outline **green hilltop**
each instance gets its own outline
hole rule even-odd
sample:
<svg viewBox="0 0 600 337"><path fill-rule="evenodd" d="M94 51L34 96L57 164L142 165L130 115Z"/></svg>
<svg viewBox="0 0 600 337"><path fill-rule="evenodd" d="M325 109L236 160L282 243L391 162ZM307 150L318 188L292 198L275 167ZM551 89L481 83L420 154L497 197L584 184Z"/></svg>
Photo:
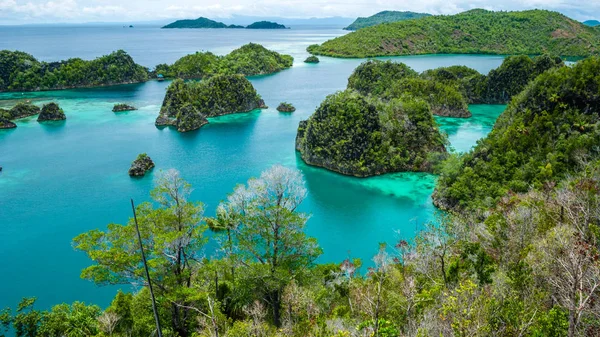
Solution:
<svg viewBox="0 0 600 337"><path fill-rule="evenodd" d="M418 13L407 11L383 11L368 17L360 17L356 19L353 23L343 29L352 31L367 27L378 25L384 23L388 23L406 20L411 19L415 19L423 17L431 16L431 14L423 13Z"/></svg>
<svg viewBox="0 0 600 337"><path fill-rule="evenodd" d="M400 55L435 54L535 54L551 53L556 55L577 57L595 54L600 50L600 31L569 18L559 13L545 10L536 10L505 12L494 12L480 9L476 9L454 15L425 17L417 20L403 21L370 27L327 41L321 45L309 46L308 51L314 54L338 57L366 57Z"/></svg>

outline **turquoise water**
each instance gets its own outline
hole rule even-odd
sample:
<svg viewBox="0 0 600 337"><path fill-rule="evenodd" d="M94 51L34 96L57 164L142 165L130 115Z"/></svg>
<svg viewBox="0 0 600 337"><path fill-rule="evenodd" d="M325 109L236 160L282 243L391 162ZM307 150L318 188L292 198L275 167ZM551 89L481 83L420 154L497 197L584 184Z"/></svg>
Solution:
<svg viewBox="0 0 600 337"><path fill-rule="evenodd" d="M130 215L129 197L138 202L146 201L155 175L161 170L176 168L194 186L193 199L204 201L207 215L212 215L217 205L234 187L276 163L299 168L305 176L309 194L301 210L312 214L307 226L308 234L317 238L324 251L321 262L340 261L350 255L368 261L377 250L379 242L394 242L400 238L409 238L430 219L434 210L429 198L436 178L427 174L402 173L364 179L347 177L304 165L293 148L298 122L307 118L327 95L343 89L351 72L363 60L345 60L325 58L318 65L307 65L301 62L307 55L304 51L306 46L343 33L337 30L290 30L275 36L262 32L256 36L239 37L233 34L227 39L217 39L208 32L183 32L189 39L175 39L168 52L154 51L150 46L161 45L162 31L150 29L127 41L132 55L143 55L144 64L156 64L199 48L225 52L251 40L297 57L294 68L272 75L250 79L271 109L215 118L199 131L182 134L169 129L158 130L154 125L168 82L154 82L105 88L33 93L0 93L0 107L13 105L16 100L27 98L40 104L53 100L59 103L67 115L66 122L38 123L34 117L18 121L18 129L0 131L0 165L5 169L0 175L0 290L0 306L13 305L23 296L37 296L41 307L77 300L107 305L115 291L115 287L101 288L79 278L80 270L90 263L84 255L71 249L71 239L78 234L93 228L104 228L109 222L125 223ZM438 119L456 151L466 151L490 130L504 106L472 106L473 117L469 119ZM485 56L442 55L395 58L420 71L441 66L464 64L485 72L501 64L501 57ZM73 56L82 37L76 34L72 41L51 29L35 33L59 44L45 44L44 55L52 55L53 59ZM127 174L130 163L141 152L147 152L157 164L155 170L142 179L131 179ZM104 52L110 36L106 31L98 32L90 28L89 38L101 36L96 44L88 43L80 47L85 55L98 55ZM18 36L0 40L0 48L36 50L38 38ZM114 114L111 109L116 102L130 103L141 109L137 111ZM281 114L274 109L281 100L291 102L298 108L294 114ZM119 42L121 31L114 33ZM205 253L211 255L210 246Z"/></svg>

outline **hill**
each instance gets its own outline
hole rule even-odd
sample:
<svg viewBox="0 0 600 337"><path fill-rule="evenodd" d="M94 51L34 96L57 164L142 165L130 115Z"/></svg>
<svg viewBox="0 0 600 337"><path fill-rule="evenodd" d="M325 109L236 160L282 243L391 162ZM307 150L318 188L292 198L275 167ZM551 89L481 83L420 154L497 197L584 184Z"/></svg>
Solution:
<svg viewBox="0 0 600 337"><path fill-rule="evenodd" d="M275 22L265 21L258 21L260 22L255 22L251 24L246 27L248 29L287 29L286 25L279 24Z"/></svg>
<svg viewBox="0 0 600 337"><path fill-rule="evenodd" d="M594 27L600 25L600 21L596 20L586 20L588 21L584 21L583 24L585 25Z"/></svg>
<svg viewBox="0 0 600 337"><path fill-rule="evenodd" d="M360 17L356 19L353 23L343 29L352 31L367 27L373 26L384 23L388 23L401 21L409 19L414 19L429 16L432 14L422 13L418 13L407 11L383 11L368 17Z"/></svg>
<svg viewBox="0 0 600 337"><path fill-rule="evenodd" d="M178 20L162 27L167 29L172 28L244 28L241 26L231 25L227 25L221 22L215 21L204 17L200 17L197 19L192 19Z"/></svg>
<svg viewBox="0 0 600 337"><path fill-rule="evenodd" d="M571 19L559 13L545 10L536 10L509 12L495 12L479 9L449 16L437 16L425 17L418 20L403 21L370 27L327 41L321 45L309 46L308 51L314 54L338 57L367 57L397 55L436 54L538 54L549 53L562 56L587 56L600 52L600 31Z"/></svg>

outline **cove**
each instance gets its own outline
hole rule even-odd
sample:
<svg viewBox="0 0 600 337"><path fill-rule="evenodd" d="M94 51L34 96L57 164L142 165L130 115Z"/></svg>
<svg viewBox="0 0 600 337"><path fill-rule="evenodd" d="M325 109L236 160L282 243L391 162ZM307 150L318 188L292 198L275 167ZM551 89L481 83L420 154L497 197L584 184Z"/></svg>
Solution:
<svg viewBox="0 0 600 337"><path fill-rule="evenodd" d="M340 32L336 30L309 29L239 37L235 31L213 33L232 34L230 40L210 32L182 32L189 39L173 39L167 52L154 52L156 45L166 44L173 35L149 28L135 32L125 49L138 61L149 66L201 49L222 53L251 41L297 58L293 68L273 75L249 78L271 109L216 118L198 131L182 134L170 129L157 129L154 125L168 82L157 82L101 88L49 92L0 94L0 107L10 106L20 99L29 99L39 104L53 100L59 103L67 115L66 122L39 124L34 117L18 121L18 129L0 131L0 164L4 169L0 176L0 260L2 273L0 307L13 306L23 296L38 296L40 307L79 300L106 306L115 292L115 287L103 288L79 279L80 270L90 263L84 255L71 249L71 238L92 228L104 228L109 223L125 223L130 215L129 197L138 203L148 200L154 177L161 169L177 168L194 189L192 199L204 202L207 215L213 215L217 205L234 187L276 163L298 168L304 173L309 195L301 209L312 214L307 226L308 234L316 237L324 252L319 262L339 262L349 256L362 258L367 263L377 250L379 241L392 243L401 238L411 238L435 212L429 199L435 183L435 176L419 173L399 173L364 179L348 177L305 165L293 149L298 122L307 118L327 95L343 89L352 70L364 60L321 58L321 64L311 65L301 63L308 54L303 51L308 44L321 42ZM458 151L466 151L490 131L503 106L472 106L473 117L469 119L435 118L448 135L452 146ZM438 55L399 57L392 60L406 63L417 71L457 64L467 65L485 73L501 64L502 56ZM141 179L131 179L127 174L130 163L141 152L147 152L156 163L155 171ZM35 33L60 42L64 50L45 50L46 57L53 60L75 56L76 46L64 47L66 37L50 35L53 29L37 28L45 31ZM87 32L75 32L72 41L111 34L109 29L89 28ZM19 49L33 52L36 47L12 38L0 43L0 48ZM85 44L86 59L108 52L101 38L99 44ZM298 110L292 114L279 113L274 109L282 100L294 104ZM140 110L115 114L111 110L115 103L134 104ZM207 247L205 254L210 257L212 251ZM159 42L147 43L154 38Z"/></svg>

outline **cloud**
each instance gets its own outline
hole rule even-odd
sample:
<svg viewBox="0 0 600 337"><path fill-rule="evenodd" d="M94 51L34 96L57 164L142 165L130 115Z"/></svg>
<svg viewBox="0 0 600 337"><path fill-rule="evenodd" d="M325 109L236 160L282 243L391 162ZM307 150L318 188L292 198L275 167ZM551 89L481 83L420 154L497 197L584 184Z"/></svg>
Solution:
<svg viewBox="0 0 600 337"><path fill-rule="evenodd" d="M0 24L66 22L107 21L122 22L160 19L193 18L200 16L219 18L231 17L233 15L281 17L297 18L302 17L318 17L341 16L349 17L368 16L383 10L407 10L437 14L452 14L475 8L483 8L493 10L521 10L535 8L557 10L576 19L582 20L600 16L600 1L562 0L423 0L417 1L399 0L395 1L383 0L251 0L183 0L162 1L158 0L130 0L126 2L119 0L0 0Z"/></svg>

